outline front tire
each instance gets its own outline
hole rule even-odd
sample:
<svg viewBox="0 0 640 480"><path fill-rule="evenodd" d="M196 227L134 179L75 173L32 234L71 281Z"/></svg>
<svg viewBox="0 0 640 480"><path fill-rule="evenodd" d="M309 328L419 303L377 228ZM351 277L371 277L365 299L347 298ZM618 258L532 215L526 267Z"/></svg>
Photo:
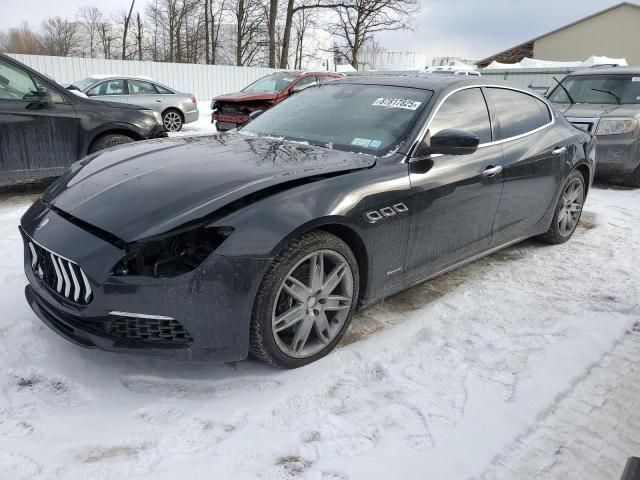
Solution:
<svg viewBox="0 0 640 480"><path fill-rule="evenodd" d="M107 134L95 140L92 144L89 150L89 153L93 153L102 150L118 145L134 142L134 139L126 135L120 134Z"/></svg>
<svg viewBox="0 0 640 480"><path fill-rule="evenodd" d="M624 185L634 188L640 188L640 164L629 176L629 177L624 180Z"/></svg>
<svg viewBox="0 0 640 480"><path fill-rule="evenodd" d="M304 234L290 242L274 260L266 273L256 296L250 327L250 352L260 360L280 368L296 368L318 360L333 350L348 328L356 308L359 289L359 273L356 259L349 247L339 238L326 232L317 231Z"/></svg>
<svg viewBox="0 0 640 480"><path fill-rule="evenodd" d="M561 244L569 240L573 234L579 222L584 204L586 191L584 178L580 171L575 170L568 176L557 204L552 223L548 231L538 238L543 241L552 244Z"/></svg>

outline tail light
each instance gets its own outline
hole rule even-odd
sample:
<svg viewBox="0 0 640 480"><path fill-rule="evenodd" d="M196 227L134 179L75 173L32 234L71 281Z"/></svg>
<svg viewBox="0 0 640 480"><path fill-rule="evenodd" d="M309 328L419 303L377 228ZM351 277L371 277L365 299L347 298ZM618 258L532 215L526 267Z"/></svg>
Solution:
<svg viewBox="0 0 640 480"><path fill-rule="evenodd" d="M197 104L197 102L196 97L191 97L191 101L193 104Z"/></svg>

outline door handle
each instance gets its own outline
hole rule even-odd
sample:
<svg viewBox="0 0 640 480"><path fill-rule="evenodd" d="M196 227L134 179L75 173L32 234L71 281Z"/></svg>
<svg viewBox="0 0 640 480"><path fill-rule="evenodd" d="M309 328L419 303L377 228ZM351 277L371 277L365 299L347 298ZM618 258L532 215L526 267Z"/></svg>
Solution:
<svg viewBox="0 0 640 480"><path fill-rule="evenodd" d="M161 99L157 99L154 101L158 102L162 102L162 100Z"/></svg>
<svg viewBox="0 0 640 480"><path fill-rule="evenodd" d="M503 166L496 166L494 167L487 167L482 173L482 175L488 177L492 177L498 174L503 170Z"/></svg>
<svg viewBox="0 0 640 480"><path fill-rule="evenodd" d="M562 147L558 147L551 151L553 152L550 152L554 155L559 155L564 154L567 150L567 148L563 146Z"/></svg>

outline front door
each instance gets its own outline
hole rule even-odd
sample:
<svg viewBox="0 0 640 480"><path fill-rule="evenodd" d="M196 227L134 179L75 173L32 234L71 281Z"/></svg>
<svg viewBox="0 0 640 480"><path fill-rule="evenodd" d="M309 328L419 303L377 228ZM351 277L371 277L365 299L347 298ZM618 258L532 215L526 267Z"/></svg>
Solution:
<svg viewBox="0 0 640 480"><path fill-rule="evenodd" d="M502 161L502 149L500 145L491 145L492 139L491 124L485 100L480 88L475 87L458 91L450 95L439 108L430 124L429 131L432 136L445 129L459 129L476 134L480 139L480 146L475 153L468 155L434 155L430 158L411 161L410 166L410 177L412 192L412 222L406 263L409 280L435 273L472 255L488 249L492 238L494 218L499 205L502 188L502 178L498 167Z"/></svg>
<svg viewBox="0 0 640 480"><path fill-rule="evenodd" d="M75 110L62 94L39 79L31 77L30 73L5 60L0 59L0 175L1 183L9 183L18 180L58 175L79 157L79 143L78 120ZM37 93L38 87L45 87L51 96L51 102L45 102Z"/></svg>

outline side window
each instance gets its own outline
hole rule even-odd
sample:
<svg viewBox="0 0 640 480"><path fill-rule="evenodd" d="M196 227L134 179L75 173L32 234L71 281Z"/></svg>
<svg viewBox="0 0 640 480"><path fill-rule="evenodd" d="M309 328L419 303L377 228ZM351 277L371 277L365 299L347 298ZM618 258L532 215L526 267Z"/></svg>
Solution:
<svg viewBox="0 0 640 480"><path fill-rule="evenodd" d="M430 125L430 132L432 136L445 129L456 129L466 131L474 134L478 136L481 144L491 142L491 126L488 112L485 100L479 88L472 88L459 91L448 97L437 112Z"/></svg>
<svg viewBox="0 0 640 480"><path fill-rule="evenodd" d="M292 89L295 93L302 90L317 83L317 80L315 76L310 76L302 79L295 84Z"/></svg>
<svg viewBox="0 0 640 480"><path fill-rule="evenodd" d="M103 82L90 89L87 93L88 96L117 95L125 95L124 80L109 80L104 82Z"/></svg>
<svg viewBox="0 0 640 480"><path fill-rule="evenodd" d="M160 85L154 84L155 87L159 94L173 94L175 93L166 88Z"/></svg>
<svg viewBox="0 0 640 480"><path fill-rule="evenodd" d="M144 81L134 80L128 80L129 94L134 95L156 95L158 92L153 84Z"/></svg>
<svg viewBox="0 0 640 480"><path fill-rule="evenodd" d="M496 114L498 121L497 136L496 140L500 140L524 134L543 126L551 121L550 113L547 107L544 103L532 96L525 93L506 89L496 88L486 88L487 99L490 109Z"/></svg>
<svg viewBox="0 0 640 480"><path fill-rule="evenodd" d="M0 59L0 98L14 100L32 100L37 99L37 88L31 76L27 73Z"/></svg>

